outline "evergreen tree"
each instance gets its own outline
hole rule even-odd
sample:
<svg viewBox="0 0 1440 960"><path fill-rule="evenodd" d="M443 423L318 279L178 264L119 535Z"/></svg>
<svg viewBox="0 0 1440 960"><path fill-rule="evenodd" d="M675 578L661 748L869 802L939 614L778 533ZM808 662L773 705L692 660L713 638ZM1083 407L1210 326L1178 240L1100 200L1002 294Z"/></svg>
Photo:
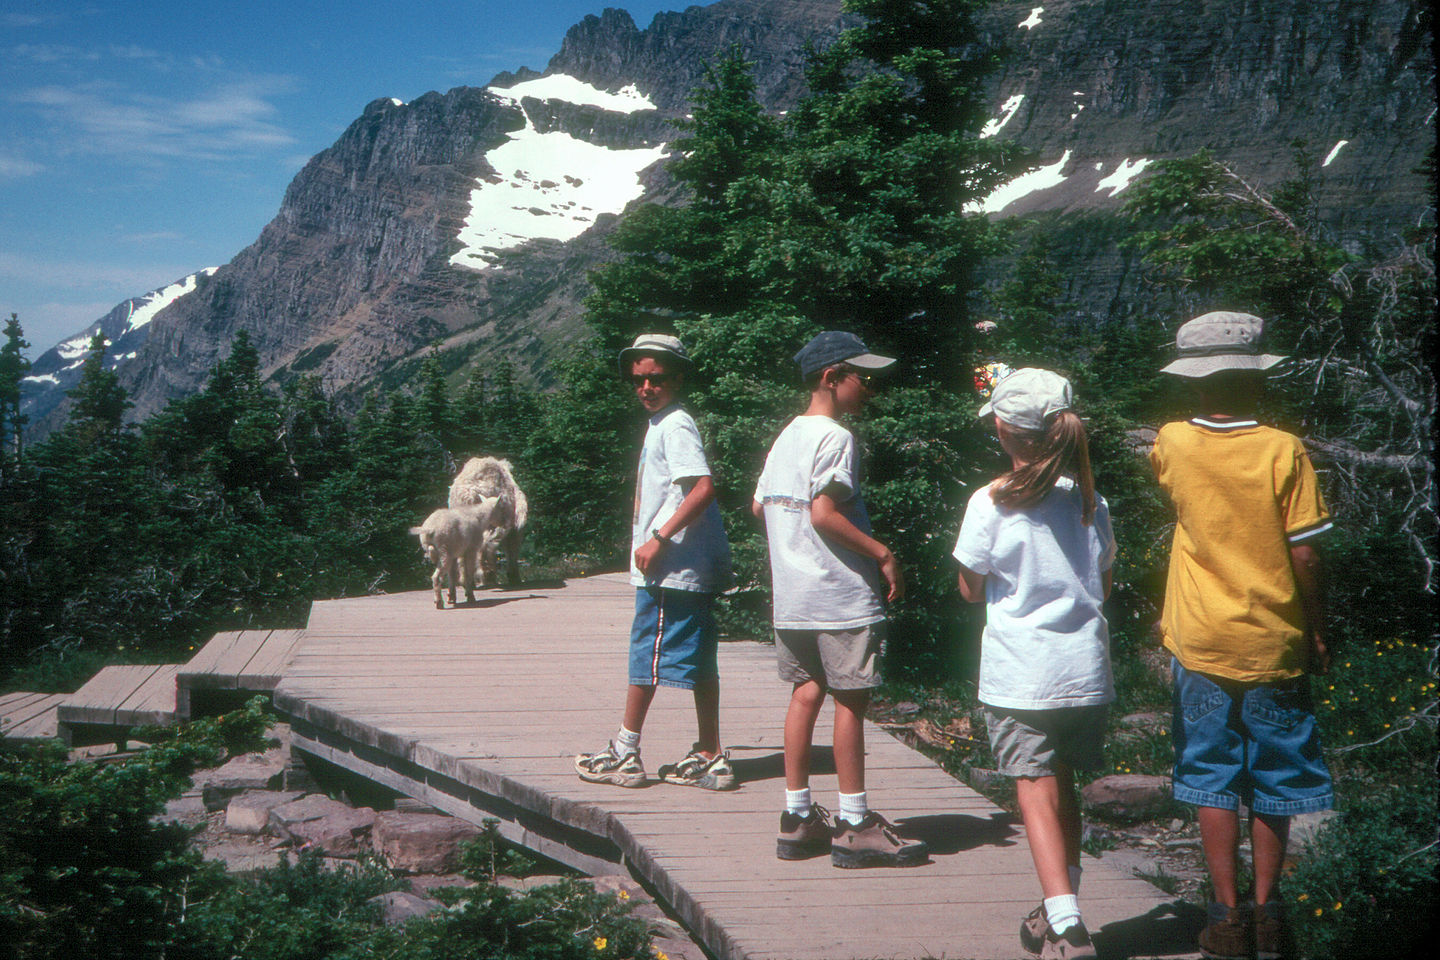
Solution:
<svg viewBox="0 0 1440 960"><path fill-rule="evenodd" d="M133 406L114 371L105 367L104 361L107 341L103 333L97 329L91 338L79 382L67 395L74 401L70 423L91 436L112 435L120 430L125 411Z"/></svg>
<svg viewBox="0 0 1440 960"><path fill-rule="evenodd" d="M806 74L811 93L783 118L767 116L756 102L749 68L734 49L711 66L693 100L693 117L671 169L689 202L679 207L644 206L623 220L612 241L625 257L596 271L587 317L596 335L565 369L566 391L550 400L527 459L541 486L537 519L563 504L565 518L584 517L563 547L621 559L628 516L622 505L639 425L629 393L615 378L615 352L644 330L674 331L685 339L700 367L690 392L711 452L744 591L731 609L758 630L767 582L763 546L743 513L770 441L803 401L790 357L807 338L827 326L854 330L874 349L902 358L891 389L872 405L873 417L859 429L873 459L868 492L878 532L912 573L912 601L898 610L892 661L902 669L937 669L961 618L944 540L958 524L956 505L965 488L991 461L973 421L971 302L977 294L976 265L1005 244L1006 231L966 206L1023 170L1027 157L1011 144L978 136L984 117L981 81L995 59L980 46L969 1L853 0L845 8L865 18L827 50L811 54Z"/></svg>
<svg viewBox="0 0 1440 960"><path fill-rule="evenodd" d="M20 413L21 395L21 382L32 366L23 354L30 344L23 339L23 331L16 314L12 313L4 328L5 343L0 348L0 483L5 482L14 471L14 463L21 456L23 429L29 419Z"/></svg>

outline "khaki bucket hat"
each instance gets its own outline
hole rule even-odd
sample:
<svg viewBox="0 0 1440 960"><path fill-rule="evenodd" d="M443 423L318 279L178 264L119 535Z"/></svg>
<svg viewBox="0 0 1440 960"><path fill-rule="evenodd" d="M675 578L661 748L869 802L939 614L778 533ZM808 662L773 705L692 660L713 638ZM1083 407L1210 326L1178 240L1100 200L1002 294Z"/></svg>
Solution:
<svg viewBox="0 0 1440 960"><path fill-rule="evenodd" d="M1218 311L1204 314L1185 323L1177 330L1176 339L1178 358L1163 368L1161 372L1188 378L1202 378L1224 370L1266 370L1283 360L1283 356L1261 353L1258 346L1265 326L1261 318L1246 313Z"/></svg>

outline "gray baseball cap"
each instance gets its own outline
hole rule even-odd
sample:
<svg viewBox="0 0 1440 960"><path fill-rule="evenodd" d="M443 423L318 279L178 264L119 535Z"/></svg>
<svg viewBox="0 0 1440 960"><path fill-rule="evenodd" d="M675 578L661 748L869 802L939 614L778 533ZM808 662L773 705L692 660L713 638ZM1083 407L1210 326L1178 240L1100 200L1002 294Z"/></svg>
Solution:
<svg viewBox="0 0 1440 960"><path fill-rule="evenodd" d="M622 376L628 374L630 365L634 360L647 355L660 355L676 360L684 372L693 371L694 365L683 343L677 338L670 335L654 333L647 333L637 336L631 346L620 351L618 358L619 369Z"/></svg>
<svg viewBox="0 0 1440 960"><path fill-rule="evenodd" d="M1072 407L1073 401L1073 390L1067 379L1051 371L1038 368L1022 368L1011 373L996 384L990 399L978 410L978 416L984 417L992 413L1007 424L1029 431L1045 431L1046 419L1053 414Z"/></svg>
<svg viewBox="0 0 1440 960"><path fill-rule="evenodd" d="M887 368L896 362L895 358L872 354L862 340L853 333L832 330L819 333L795 354L793 359L799 365L802 378L807 378L817 372L837 363L846 363L859 368L878 371Z"/></svg>
<svg viewBox="0 0 1440 960"><path fill-rule="evenodd" d="M1204 314L1185 323L1177 330L1176 339L1178 358L1162 368L1161 372L1189 378L1202 378L1224 370L1248 370L1263 371L1282 361L1286 357L1261 353L1258 346L1264 329L1263 319L1253 315L1237 312L1217 311Z"/></svg>

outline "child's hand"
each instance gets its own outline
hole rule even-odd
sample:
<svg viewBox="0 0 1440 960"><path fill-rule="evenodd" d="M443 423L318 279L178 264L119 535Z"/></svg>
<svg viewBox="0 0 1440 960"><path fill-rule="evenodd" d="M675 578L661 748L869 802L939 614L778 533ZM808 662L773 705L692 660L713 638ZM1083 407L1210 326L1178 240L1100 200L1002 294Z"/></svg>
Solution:
<svg viewBox="0 0 1440 960"><path fill-rule="evenodd" d="M1310 660L1309 669L1311 673L1324 674L1329 672L1331 665L1332 658L1327 644L1319 631L1307 631L1307 640L1310 653Z"/></svg>
<svg viewBox="0 0 1440 960"><path fill-rule="evenodd" d="M903 572L897 559L893 553L887 553L887 557L880 562L880 572L888 587L886 598L888 602L895 602L903 597L905 590Z"/></svg>
<svg viewBox="0 0 1440 960"><path fill-rule="evenodd" d="M634 561L639 572L643 575L648 575L650 565L655 563L658 556L664 545L660 540L652 538L646 542L634 552Z"/></svg>

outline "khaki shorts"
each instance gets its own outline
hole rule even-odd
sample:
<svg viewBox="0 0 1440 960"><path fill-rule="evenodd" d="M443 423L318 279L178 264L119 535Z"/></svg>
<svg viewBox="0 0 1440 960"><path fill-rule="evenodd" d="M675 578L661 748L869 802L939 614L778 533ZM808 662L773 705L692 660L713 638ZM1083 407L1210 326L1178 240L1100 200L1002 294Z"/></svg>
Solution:
<svg viewBox="0 0 1440 960"><path fill-rule="evenodd" d="M830 690L856 690L873 688L881 684L879 660L883 650L886 625L883 621L851 629L834 630L775 629L779 678L787 682L799 684L818 679Z"/></svg>
<svg viewBox="0 0 1440 960"><path fill-rule="evenodd" d="M1056 775L1056 761L1074 770L1097 770L1103 765L1103 743L1108 722L1109 704L1035 710L1016 710L985 705L984 710L992 751L996 759L998 772L1007 776L1031 778Z"/></svg>

